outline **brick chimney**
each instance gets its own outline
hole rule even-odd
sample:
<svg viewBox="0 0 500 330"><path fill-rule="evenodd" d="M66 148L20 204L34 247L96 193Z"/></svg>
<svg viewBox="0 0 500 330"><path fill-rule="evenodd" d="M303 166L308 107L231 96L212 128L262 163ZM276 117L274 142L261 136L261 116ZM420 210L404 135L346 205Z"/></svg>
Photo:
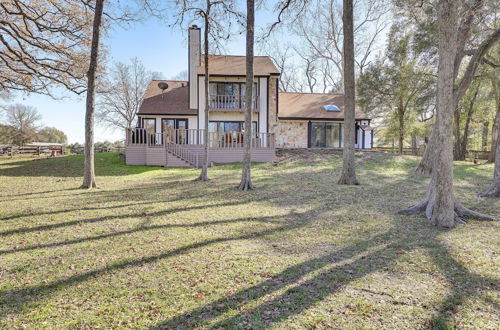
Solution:
<svg viewBox="0 0 500 330"><path fill-rule="evenodd" d="M188 42L188 52L189 62L188 66L189 90L189 105L191 109L196 109L198 106L198 99L197 78L198 80L197 72L201 62L201 31L199 27L193 24L189 29Z"/></svg>

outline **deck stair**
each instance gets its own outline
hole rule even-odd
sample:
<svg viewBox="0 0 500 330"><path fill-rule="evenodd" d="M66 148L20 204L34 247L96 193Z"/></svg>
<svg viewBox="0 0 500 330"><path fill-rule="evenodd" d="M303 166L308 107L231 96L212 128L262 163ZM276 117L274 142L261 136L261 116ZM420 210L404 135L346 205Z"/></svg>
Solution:
<svg viewBox="0 0 500 330"><path fill-rule="evenodd" d="M173 155L179 159L187 163L189 166L197 168L199 167L199 163L198 154L187 149L178 144L174 143L165 143L165 147L168 153L169 153Z"/></svg>

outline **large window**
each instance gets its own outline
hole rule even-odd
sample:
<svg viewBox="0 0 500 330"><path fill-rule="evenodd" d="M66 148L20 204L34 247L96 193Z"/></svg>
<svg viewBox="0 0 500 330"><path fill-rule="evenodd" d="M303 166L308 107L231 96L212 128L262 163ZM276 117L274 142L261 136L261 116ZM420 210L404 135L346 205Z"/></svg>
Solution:
<svg viewBox="0 0 500 330"><path fill-rule="evenodd" d="M216 132L220 133L227 132L244 132L244 122L242 121L233 121L229 122L215 121L210 121L209 124L209 132ZM252 125L252 130L255 135L257 131L257 122L253 120Z"/></svg>
<svg viewBox="0 0 500 330"><path fill-rule="evenodd" d="M311 130L310 134L311 142L311 147L324 148L338 148L342 147L342 123L317 122L313 122L311 125Z"/></svg>

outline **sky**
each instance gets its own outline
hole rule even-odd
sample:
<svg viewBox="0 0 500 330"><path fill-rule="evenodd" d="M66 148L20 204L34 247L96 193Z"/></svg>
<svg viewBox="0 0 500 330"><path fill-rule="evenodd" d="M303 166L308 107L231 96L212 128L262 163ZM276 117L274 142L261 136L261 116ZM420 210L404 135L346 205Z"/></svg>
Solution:
<svg viewBox="0 0 500 330"><path fill-rule="evenodd" d="M107 62L108 66L117 61L128 63L131 58L137 57L148 70L161 73L167 79L171 79L183 71L187 71L187 32L178 26L169 27L167 23L154 18L149 18L141 22L126 27L116 27L107 32L102 41L108 53ZM68 143L84 143L85 95L77 96L62 89L58 89L54 92L58 97L58 101L47 96L32 94L34 95L17 94L9 100L10 104L19 103L35 107L42 117L42 125L56 128L63 131L68 137ZM98 142L123 140L125 134L119 129L113 129L96 122L94 140ZM230 55L245 55L245 33L233 35L230 41L224 45L224 53ZM277 13L272 12L268 6L256 11L256 30L257 36L261 30L276 20ZM281 43L294 41L285 28L280 32L275 32L277 37L273 38ZM255 50L256 55L261 55L257 46Z"/></svg>
<svg viewBox="0 0 500 330"><path fill-rule="evenodd" d="M168 79L187 69L187 31L183 31L178 27L170 27L154 18L150 18L143 22L135 24L126 29L122 28L116 28L110 31L103 41L108 51L108 63L116 61L129 62L131 58L136 57L141 61L148 70L162 73L164 77ZM39 95L15 95L9 102L10 104L19 103L35 107L42 117L42 122L44 126L54 127L64 132L68 137L68 143L84 143L85 95L77 96L61 89L54 93L64 98L60 100L55 100L47 96ZM124 133L120 130L114 130L96 123L95 130L95 141L115 141L123 139ZM245 55L245 34L236 36L226 46L227 54Z"/></svg>

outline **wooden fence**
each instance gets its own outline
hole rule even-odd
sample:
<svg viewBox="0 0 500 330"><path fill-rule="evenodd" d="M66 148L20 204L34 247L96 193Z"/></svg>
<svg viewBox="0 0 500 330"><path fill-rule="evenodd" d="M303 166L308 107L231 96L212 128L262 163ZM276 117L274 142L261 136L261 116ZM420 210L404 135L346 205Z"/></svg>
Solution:
<svg viewBox="0 0 500 330"><path fill-rule="evenodd" d="M490 151L467 150L466 155L466 159L478 159L485 160L489 159ZM403 148L403 155L411 155L422 156L424 152L425 148L421 147L419 148ZM389 153L399 154L399 148L395 147L373 147L371 150Z"/></svg>
<svg viewBox="0 0 500 330"><path fill-rule="evenodd" d="M54 148L38 146L15 146L1 147L0 145L0 155L8 156L21 155L39 155L37 156L46 155L60 155L64 153L64 148Z"/></svg>

